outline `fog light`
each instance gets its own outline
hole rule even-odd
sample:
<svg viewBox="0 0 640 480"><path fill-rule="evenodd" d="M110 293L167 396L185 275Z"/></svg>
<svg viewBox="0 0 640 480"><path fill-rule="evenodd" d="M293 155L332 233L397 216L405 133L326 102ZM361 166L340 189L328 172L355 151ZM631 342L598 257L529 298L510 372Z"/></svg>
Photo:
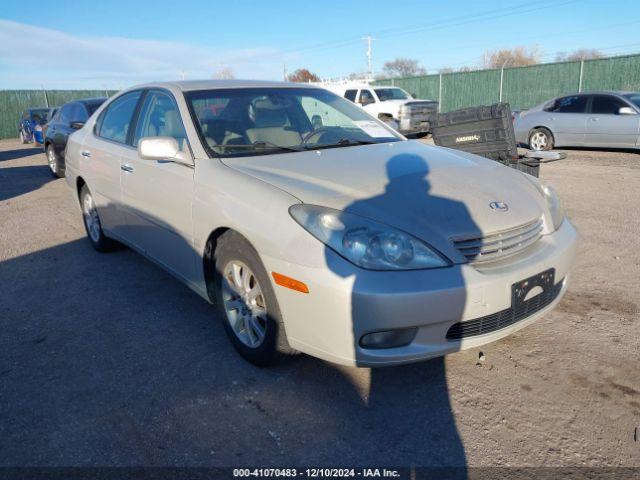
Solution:
<svg viewBox="0 0 640 480"><path fill-rule="evenodd" d="M416 335L418 328L408 328L406 329L383 331L367 334L361 337L360 342L360 347L371 349L377 349L392 348L404 346L412 342Z"/></svg>

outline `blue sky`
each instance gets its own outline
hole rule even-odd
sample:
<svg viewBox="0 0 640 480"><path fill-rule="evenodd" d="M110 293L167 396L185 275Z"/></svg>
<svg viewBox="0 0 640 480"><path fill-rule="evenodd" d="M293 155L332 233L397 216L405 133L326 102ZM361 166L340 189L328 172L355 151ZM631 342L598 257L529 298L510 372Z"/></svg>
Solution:
<svg viewBox="0 0 640 480"><path fill-rule="evenodd" d="M640 51L640 11L635 0L540 0L534 3L521 0L482 2L466 0L432 1L344 1L324 0L315 2L283 1L191 1L143 0L84 2L59 0L38 6L20 1L0 0L0 88L122 88L138 82L181 78L210 78L223 68L231 69L237 78L281 79L284 63L290 71L304 66L324 77L345 75L366 70L365 44L361 36L373 35L373 68L379 72L385 61L400 57L416 58L432 74L442 67L479 66L484 51L521 45L538 47L545 61L553 61L557 52L586 48L596 48L613 55Z"/></svg>

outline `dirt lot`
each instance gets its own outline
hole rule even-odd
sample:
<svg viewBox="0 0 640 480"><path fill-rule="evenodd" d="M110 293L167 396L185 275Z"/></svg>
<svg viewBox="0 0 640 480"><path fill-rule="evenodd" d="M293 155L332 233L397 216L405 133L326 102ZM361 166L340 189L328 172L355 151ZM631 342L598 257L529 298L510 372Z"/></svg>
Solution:
<svg viewBox="0 0 640 480"><path fill-rule="evenodd" d="M273 369L258 369L244 362L231 348L211 307L159 268L127 249L104 255L94 252L86 241L78 209L63 180L52 179L41 151L14 141L0 141L0 465L232 465L397 465L640 466L640 438L634 442L634 428L640 429L640 155L629 153L570 151L568 160L543 167L542 177L558 188L569 216L581 233L581 242L570 288L560 307L535 324L506 339L484 347L485 362L478 363L478 348L412 366L377 370L341 368L305 356Z"/></svg>

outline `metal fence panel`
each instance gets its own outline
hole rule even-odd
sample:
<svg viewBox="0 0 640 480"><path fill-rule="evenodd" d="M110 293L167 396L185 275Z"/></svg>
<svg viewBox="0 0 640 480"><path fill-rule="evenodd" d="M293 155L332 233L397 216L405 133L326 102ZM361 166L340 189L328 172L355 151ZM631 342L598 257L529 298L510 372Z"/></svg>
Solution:
<svg viewBox="0 0 640 480"><path fill-rule="evenodd" d="M510 103L512 109L526 109L560 95L581 91L610 90L623 90L640 91L640 55L629 55L579 62L562 62L524 67L505 68L503 78L502 100ZM442 89L441 108L443 112L466 107L491 104L500 101L500 69L449 73L442 75ZM389 79L375 83L399 86L421 98L439 99L440 78L439 74L423 76Z"/></svg>
<svg viewBox="0 0 640 480"><path fill-rule="evenodd" d="M442 100L441 111L445 112L461 108L490 104L498 102L499 90L500 70L485 70L480 71L450 73L442 76Z"/></svg>
<svg viewBox="0 0 640 480"><path fill-rule="evenodd" d="M584 66L583 79L583 90L621 90L640 91L640 55L618 57L612 58L586 61Z"/></svg>
<svg viewBox="0 0 640 480"><path fill-rule="evenodd" d="M525 109L539 104L556 96L569 93L577 92L579 87L580 67L580 62L567 62L561 63L544 64L517 68L505 69L503 84L503 101L510 103L512 109Z"/></svg>

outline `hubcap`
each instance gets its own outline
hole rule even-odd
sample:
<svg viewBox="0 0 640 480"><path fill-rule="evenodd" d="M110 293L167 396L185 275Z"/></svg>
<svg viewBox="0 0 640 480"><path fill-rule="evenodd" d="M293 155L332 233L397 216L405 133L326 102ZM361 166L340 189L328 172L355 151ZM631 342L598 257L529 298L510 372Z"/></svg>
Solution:
<svg viewBox="0 0 640 480"><path fill-rule="evenodd" d="M542 150L546 147L548 143L548 139L546 134L542 132L535 132L531 137L530 141L530 145L533 150L538 151Z"/></svg>
<svg viewBox="0 0 640 480"><path fill-rule="evenodd" d="M224 268L222 284L222 294L227 320L235 334L244 344L252 348L258 347L263 341L266 333L267 313L265 299L257 278L248 266L242 262L233 259Z"/></svg>
<svg viewBox="0 0 640 480"><path fill-rule="evenodd" d="M97 243L100 239L100 232L101 228L97 210L94 202L90 194L86 194L83 201L83 214L86 227L90 237L93 241Z"/></svg>
<svg viewBox="0 0 640 480"><path fill-rule="evenodd" d="M47 149L47 157L49 166L52 172L55 173L57 172L57 163L53 149L50 145Z"/></svg>

